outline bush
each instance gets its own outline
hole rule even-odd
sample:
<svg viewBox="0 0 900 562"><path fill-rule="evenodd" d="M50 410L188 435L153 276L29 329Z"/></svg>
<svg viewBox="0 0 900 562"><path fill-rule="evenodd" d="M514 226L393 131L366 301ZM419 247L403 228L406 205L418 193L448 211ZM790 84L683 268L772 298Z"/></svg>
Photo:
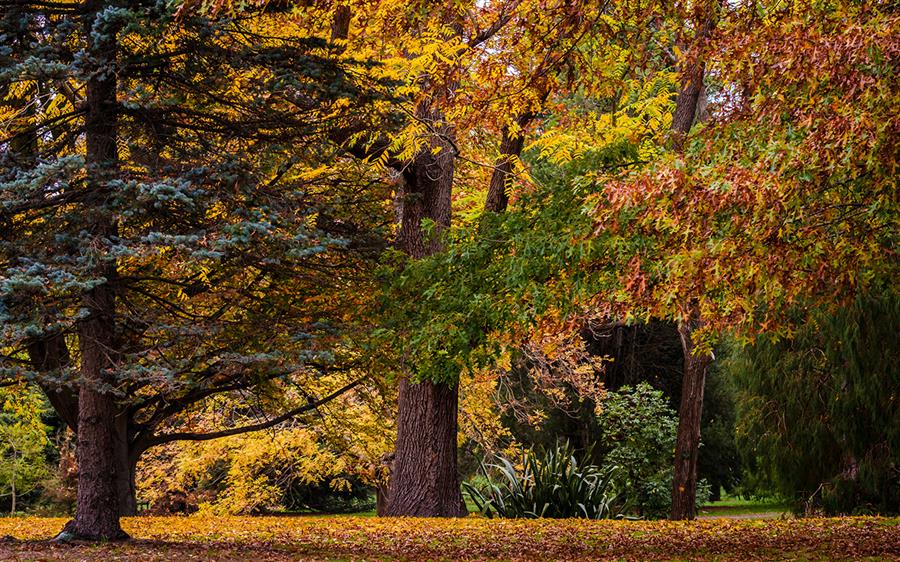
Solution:
<svg viewBox="0 0 900 562"><path fill-rule="evenodd" d="M669 406L662 392L654 389L648 384L641 383L633 388L626 386L615 392L609 392L601 404L598 419L600 427L603 458L603 465L620 467L613 475L613 483L617 489L622 491L624 503L635 515L648 518L664 518L670 512L677 422L677 415Z"/></svg>
<svg viewBox="0 0 900 562"><path fill-rule="evenodd" d="M465 490L482 514L489 518L496 516L503 518L578 518L601 519L616 516L617 499L610 486L613 468L603 469L591 464L580 464L570 445L566 443L549 450L531 449L524 453L521 463L521 472L509 459L498 457L499 463L483 467L486 478L485 484L479 487L467 482L463 484ZM491 478L489 468L497 472L498 482Z"/></svg>

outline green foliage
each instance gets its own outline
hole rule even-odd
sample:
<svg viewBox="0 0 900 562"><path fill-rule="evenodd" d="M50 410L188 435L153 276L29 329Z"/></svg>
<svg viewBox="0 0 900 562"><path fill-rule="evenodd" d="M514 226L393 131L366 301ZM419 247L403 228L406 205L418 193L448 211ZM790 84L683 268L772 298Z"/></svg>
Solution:
<svg viewBox="0 0 900 562"><path fill-rule="evenodd" d="M646 383L641 383L634 387L623 387L617 392L610 392L601 404L598 419L601 430L601 441L604 451L604 465L620 467L613 475L616 488L622 491L625 502L639 516L650 518L667 517L670 508L677 420L677 415L669 406L662 392L654 389Z"/></svg>
<svg viewBox="0 0 900 562"><path fill-rule="evenodd" d="M543 315L563 316L573 310L579 298L595 294L606 279L578 266L596 258L601 241L584 241L593 225L584 208L584 197L597 188L592 181L584 178L587 171L614 167L637 159L636 148L624 141L595 152L590 152L564 166L537 159L533 173L538 185L522 194L513 206L503 213L485 213L477 223L453 229L444 235L444 250L421 260L398 259L387 264L381 274L385 282L382 341L406 360L414 362L416 377L438 381L454 381L467 369L489 365L519 335L533 328Z"/></svg>
<svg viewBox="0 0 900 562"><path fill-rule="evenodd" d="M738 350L726 363L727 372L734 378L737 388L737 441L749 471L750 480L792 499L797 509L821 508L829 513L900 512L900 409L897 402L900 385L900 356L897 335L900 330L900 298L893 292L861 296L851 304L833 312L817 311L791 339L760 338L754 344Z"/></svg>
<svg viewBox="0 0 900 562"><path fill-rule="evenodd" d="M489 465L497 474L497 481L488 476L484 486L478 487L467 482L462 485L481 513L489 518L572 518L604 519L617 516L617 499L612 486L612 477L615 467L603 469L591 464L580 463L570 445L566 443L546 450L526 450L518 466L506 458L498 457L499 463ZM485 476L489 474L488 467L484 467Z"/></svg>
<svg viewBox="0 0 900 562"><path fill-rule="evenodd" d="M0 401L2 408L0 415L0 497L9 502L10 510L14 512L23 509L22 496L29 497L50 475L46 452L50 443L47 436L48 428L41 419L41 415L47 410L42 396L32 388L22 385L5 388L0 388Z"/></svg>

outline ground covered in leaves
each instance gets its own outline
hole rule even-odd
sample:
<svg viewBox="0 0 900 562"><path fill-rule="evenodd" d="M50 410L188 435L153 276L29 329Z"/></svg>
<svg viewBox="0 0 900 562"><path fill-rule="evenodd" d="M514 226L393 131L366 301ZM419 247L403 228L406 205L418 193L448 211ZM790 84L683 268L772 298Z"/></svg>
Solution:
<svg viewBox="0 0 900 562"><path fill-rule="evenodd" d="M125 520L124 526L134 539L123 543L59 545L47 541L66 521L52 518L0 518L0 560L282 560L363 559L452 560L456 559L497 560L699 559L787 559L814 560L879 559L900 560L900 519L862 517L858 518L783 520L710 520L687 522L548 520L488 520L474 517L458 520L385 519L354 517L140 517Z"/></svg>

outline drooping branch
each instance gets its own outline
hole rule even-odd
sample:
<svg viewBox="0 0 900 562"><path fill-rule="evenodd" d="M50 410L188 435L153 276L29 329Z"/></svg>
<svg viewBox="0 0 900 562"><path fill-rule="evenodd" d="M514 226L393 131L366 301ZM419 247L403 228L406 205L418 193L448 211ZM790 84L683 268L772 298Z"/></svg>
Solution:
<svg viewBox="0 0 900 562"><path fill-rule="evenodd" d="M189 432L180 432L153 436L146 441L146 448L174 441L203 441L221 438L240 434L268 429L293 418L301 414L315 409L348 392L363 382L366 378L365 376L351 382L321 399L309 402L302 406L295 408L267 421L214 432L203 433Z"/></svg>

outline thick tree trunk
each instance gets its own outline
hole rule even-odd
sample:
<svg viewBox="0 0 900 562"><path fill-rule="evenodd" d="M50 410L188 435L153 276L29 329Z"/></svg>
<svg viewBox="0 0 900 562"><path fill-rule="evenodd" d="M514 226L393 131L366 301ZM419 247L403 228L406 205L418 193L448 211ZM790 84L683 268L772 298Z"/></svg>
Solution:
<svg viewBox="0 0 900 562"><path fill-rule="evenodd" d="M116 419L115 456L117 464L116 483L120 515L125 516L136 516L137 510L135 478L136 466L140 453L131 446L129 439L127 415L119 407ZM28 347L29 356L32 368L40 374L51 376L70 363L70 355L63 336L57 334L31 342ZM67 386L53 383L39 378L39 385L59 417L76 435L79 405L77 392Z"/></svg>
<svg viewBox="0 0 900 562"><path fill-rule="evenodd" d="M83 323L80 332L83 381L79 396L79 411L77 441L78 483L75 519L66 526L66 531L78 539L93 540L111 540L127 538L119 523L119 494L118 490L119 468L117 460L117 405L111 390L109 371L115 364L110 356L114 340L113 314L115 302L113 289L106 283L90 291L83 304L92 312Z"/></svg>
<svg viewBox="0 0 900 562"><path fill-rule="evenodd" d="M416 384L403 380L401 384L396 455L391 482L388 507L384 513L389 516L460 517L467 515L460 491L457 472L457 427L458 385L447 385L428 381Z"/></svg>
<svg viewBox="0 0 900 562"><path fill-rule="evenodd" d="M681 324L679 329L684 355L684 370L675 455L675 470L673 483L671 519L676 520L693 519L695 515L697 468L703 400L706 374L712 359L710 354L697 351L692 335L692 327L688 324Z"/></svg>
<svg viewBox="0 0 900 562"><path fill-rule="evenodd" d="M118 482L120 468L117 459L117 438L120 412L113 391L115 383L112 371L116 366L116 302L115 285L117 270L114 262L106 261L100 249L94 274L106 281L85 293L82 304L89 314L81 323L78 331L81 354L81 384L78 403L79 408L77 439L78 483L75 519L65 526L68 537L89 540L113 540L127 538L120 525ZM84 6L86 35L95 68L86 86L85 159L90 196L86 201L88 221L87 228L96 241L96 247L103 248L109 238L118 235L114 215L105 207L108 197L107 181L113 178L118 167L117 148L117 84L115 74L108 65L114 63L116 55L115 29L93 28L98 14L104 7L104 1L90 0Z"/></svg>
<svg viewBox="0 0 900 562"><path fill-rule="evenodd" d="M457 455L458 383L446 384L427 381L415 384L403 379L399 392L396 448L386 507L383 514L391 516L450 517L466 515L458 478ZM420 225L424 219L433 220L439 231L450 226L451 210L451 194L454 170L454 152L446 139L451 138L452 131L445 127L434 138L432 145L442 147L436 155L429 148L419 154L403 174L402 213L397 247L416 260L440 250L439 238L427 239ZM439 124L444 120L442 115L423 104L418 115L429 122Z"/></svg>

